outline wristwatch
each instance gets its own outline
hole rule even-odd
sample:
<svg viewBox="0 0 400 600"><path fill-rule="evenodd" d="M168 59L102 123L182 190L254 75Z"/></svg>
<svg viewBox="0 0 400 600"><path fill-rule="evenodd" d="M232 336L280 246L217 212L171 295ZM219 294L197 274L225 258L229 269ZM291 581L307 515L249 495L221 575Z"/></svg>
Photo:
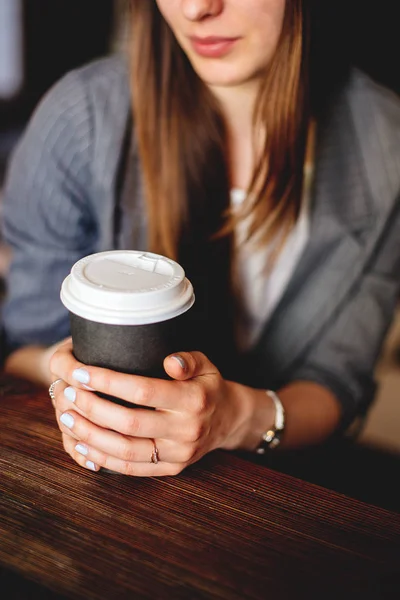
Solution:
<svg viewBox="0 0 400 600"><path fill-rule="evenodd" d="M269 429L263 434L259 445L256 449L256 453L260 455L265 454L267 450L274 449L280 444L285 425L285 412L281 401L276 393L270 390L266 390L266 394L273 400L275 407L275 417L274 426Z"/></svg>

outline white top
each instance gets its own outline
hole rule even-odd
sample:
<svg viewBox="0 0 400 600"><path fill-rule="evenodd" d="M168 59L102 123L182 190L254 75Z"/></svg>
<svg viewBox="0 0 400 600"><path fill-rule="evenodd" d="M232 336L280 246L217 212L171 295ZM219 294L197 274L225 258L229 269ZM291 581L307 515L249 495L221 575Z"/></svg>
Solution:
<svg viewBox="0 0 400 600"><path fill-rule="evenodd" d="M249 349L255 344L262 330L285 291L309 239L310 223L309 212L311 184L313 173L313 167L309 164L305 169L304 195L301 209L298 220L289 235L272 269L268 273L264 273L267 257L273 246L256 251L241 243L245 235L246 229L246 223L241 224L236 233L237 245L237 269L236 276L241 296L240 301L241 308L237 323L237 340L239 347L242 351ZM246 199L246 191L234 188L231 192L231 200L233 207L238 206Z"/></svg>

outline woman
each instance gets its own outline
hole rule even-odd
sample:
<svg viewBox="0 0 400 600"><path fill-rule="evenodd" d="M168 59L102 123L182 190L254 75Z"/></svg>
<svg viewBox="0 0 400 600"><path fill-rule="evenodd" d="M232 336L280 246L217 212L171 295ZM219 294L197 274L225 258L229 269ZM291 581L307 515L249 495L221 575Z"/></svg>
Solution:
<svg viewBox="0 0 400 600"><path fill-rule="evenodd" d="M174 475L215 448L264 451L273 447L294 448L323 443L364 413L374 394L373 368L398 297L399 267L400 110L397 99L356 71L346 71L339 60L337 46L322 46L324 32L318 26L318 4L297 0L134 0L131 78L133 110L131 119L127 66L115 57L89 66L66 77L43 101L14 157L5 194L4 230L15 253L9 279L9 297L4 310L4 328L9 350L6 370L46 384L55 381L51 390L65 449L81 466L97 471L101 467L136 476ZM200 298L200 335L192 353L182 352L164 359L168 381L135 377L79 364L73 357L70 340L56 344L68 335L68 318L58 298L61 282L77 259L92 252L121 247L153 250L181 261ZM157 409L152 411L115 406L96 396L94 390Z"/></svg>

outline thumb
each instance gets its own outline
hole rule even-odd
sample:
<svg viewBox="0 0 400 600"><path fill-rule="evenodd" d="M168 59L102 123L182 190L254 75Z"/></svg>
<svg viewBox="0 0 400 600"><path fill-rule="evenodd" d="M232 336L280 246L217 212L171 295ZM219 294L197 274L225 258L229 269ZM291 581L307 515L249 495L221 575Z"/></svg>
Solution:
<svg viewBox="0 0 400 600"><path fill-rule="evenodd" d="M182 381L209 374L219 374L218 370L204 354L200 352L181 352L168 356L164 361L164 368L166 372L171 378Z"/></svg>

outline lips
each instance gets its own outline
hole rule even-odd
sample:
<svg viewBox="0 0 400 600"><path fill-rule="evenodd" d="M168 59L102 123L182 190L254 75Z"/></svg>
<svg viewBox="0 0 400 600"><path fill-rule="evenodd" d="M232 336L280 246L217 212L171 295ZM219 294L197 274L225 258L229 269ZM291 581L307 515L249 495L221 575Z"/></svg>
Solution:
<svg viewBox="0 0 400 600"><path fill-rule="evenodd" d="M238 42L239 38L232 38L211 36L202 38L198 37L191 37L190 40L193 48L196 53L204 57L215 58L221 57L229 53Z"/></svg>

